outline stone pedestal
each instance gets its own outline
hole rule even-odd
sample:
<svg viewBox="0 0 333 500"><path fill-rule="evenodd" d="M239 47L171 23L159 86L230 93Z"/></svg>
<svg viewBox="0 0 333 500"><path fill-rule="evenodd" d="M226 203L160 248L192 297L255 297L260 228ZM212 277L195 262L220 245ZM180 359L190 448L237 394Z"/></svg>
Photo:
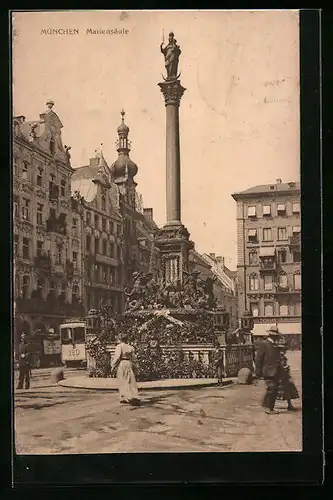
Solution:
<svg viewBox="0 0 333 500"><path fill-rule="evenodd" d="M181 285L183 282L183 275L184 271L188 271L188 258L189 250L194 247L193 242L189 240L189 233L185 227L181 225L166 225L160 230L158 232L155 237L155 244L159 249L161 257L161 263L160 276L165 284L175 283L178 281Z"/></svg>

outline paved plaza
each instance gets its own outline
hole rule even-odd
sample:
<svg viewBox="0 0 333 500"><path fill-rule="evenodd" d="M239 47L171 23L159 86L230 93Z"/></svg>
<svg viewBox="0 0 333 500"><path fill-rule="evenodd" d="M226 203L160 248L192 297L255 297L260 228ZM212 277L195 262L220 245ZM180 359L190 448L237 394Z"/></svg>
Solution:
<svg viewBox="0 0 333 500"><path fill-rule="evenodd" d="M69 388L60 386L51 381L51 370L33 370L32 386L28 391L20 390L15 392L15 428L16 450L18 454L60 454L130 452L217 452L301 451L301 400L294 402L299 411L293 413L287 412L285 402L278 402L276 408L281 412L277 415L266 415L259 404L264 390L264 382L260 380L249 386L238 385L236 381L223 387L207 387L194 389L141 391L142 407L120 406L116 392ZM301 394L301 357L299 352L288 353L294 380ZM66 378L77 377L78 371L65 369Z"/></svg>

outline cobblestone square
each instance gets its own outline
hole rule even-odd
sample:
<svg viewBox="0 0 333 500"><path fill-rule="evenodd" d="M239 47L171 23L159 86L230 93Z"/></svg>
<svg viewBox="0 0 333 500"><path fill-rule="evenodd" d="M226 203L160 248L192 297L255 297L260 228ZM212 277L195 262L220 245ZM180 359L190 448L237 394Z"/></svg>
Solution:
<svg viewBox="0 0 333 500"><path fill-rule="evenodd" d="M51 382L51 370L34 370L31 389L15 392L15 430L16 450L17 454L59 454L145 452L241 452L302 451L302 423L301 400L296 401L297 412L286 412L286 402L277 401L276 408L281 413L272 416L266 415L260 405L265 383L260 380L249 386L238 385L236 379L232 385L188 390L145 391L141 393L142 403L140 407L128 407L119 404L117 393L113 392L65 388ZM291 366L291 373L301 395L301 356L299 352L290 352L288 356ZM67 378L78 374L74 371L66 371Z"/></svg>

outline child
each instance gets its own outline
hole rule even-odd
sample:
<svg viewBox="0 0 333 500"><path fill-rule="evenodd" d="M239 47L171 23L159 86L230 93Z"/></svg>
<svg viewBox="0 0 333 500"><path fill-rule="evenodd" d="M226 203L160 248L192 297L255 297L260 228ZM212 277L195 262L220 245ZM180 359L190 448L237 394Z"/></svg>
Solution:
<svg viewBox="0 0 333 500"><path fill-rule="evenodd" d="M287 358L285 354L287 349L285 342L279 342L278 347L279 345L281 357L281 363L283 370L283 374L279 386L277 399L283 400L287 400L287 411L296 411L298 410L292 405L292 399L299 399L299 394L296 387L291 378L290 371L290 367Z"/></svg>

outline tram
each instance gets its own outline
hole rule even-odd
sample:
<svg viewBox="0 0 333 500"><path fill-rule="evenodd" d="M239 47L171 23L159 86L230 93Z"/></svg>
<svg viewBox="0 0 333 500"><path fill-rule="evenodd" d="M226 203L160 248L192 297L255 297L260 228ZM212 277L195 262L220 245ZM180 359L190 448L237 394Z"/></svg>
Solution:
<svg viewBox="0 0 333 500"><path fill-rule="evenodd" d="M60 325L61 356L61 361L66 367L83 366L86 364L85 335L86 337L86 325L84 320L69 320Z"/></svg>

